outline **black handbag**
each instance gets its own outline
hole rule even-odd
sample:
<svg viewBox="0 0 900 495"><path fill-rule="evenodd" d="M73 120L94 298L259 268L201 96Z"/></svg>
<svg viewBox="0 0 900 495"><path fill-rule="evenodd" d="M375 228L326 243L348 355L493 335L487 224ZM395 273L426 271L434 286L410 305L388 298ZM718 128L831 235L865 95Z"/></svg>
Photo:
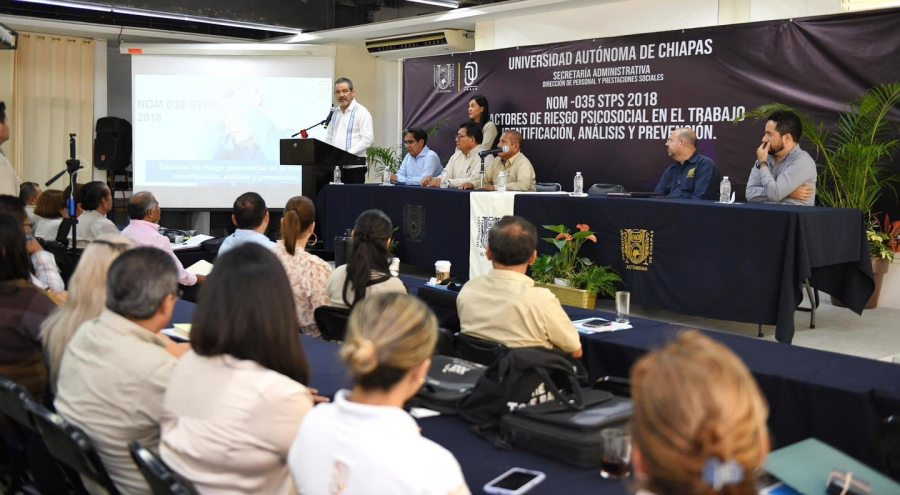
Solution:
<svg viewBox="0 0 900 495"><path fill-rule="evenodd" d="M470 394L487 368L486 366L459 358L440 355L432 356L432 362L425 383L418 393L407 403L407 407L422 407L437 411L443 414L454 415L458 414L460 401Z"/></svg>

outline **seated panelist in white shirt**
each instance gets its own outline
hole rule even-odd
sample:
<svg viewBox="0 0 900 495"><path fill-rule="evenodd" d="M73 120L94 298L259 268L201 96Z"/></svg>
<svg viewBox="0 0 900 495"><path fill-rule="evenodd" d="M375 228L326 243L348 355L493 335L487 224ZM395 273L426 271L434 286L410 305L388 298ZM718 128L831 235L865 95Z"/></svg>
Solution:
<svg viewBox="0 0 900 495"><path fill-rule="evenodd" d="M353 390L339 390L333 403L319 405L306 415L288 456L288 463L297 485L298 492L307 495L340 493L346 495L375 493L398 494L469 494L468 488L458 463L451 452L421 435L417 422L401 408L424 385L437 339L437 321L433 313L423 302L412 296L392 292L369 295L355 306L348 321L346 340L340 353L354 380Z"/></svg>

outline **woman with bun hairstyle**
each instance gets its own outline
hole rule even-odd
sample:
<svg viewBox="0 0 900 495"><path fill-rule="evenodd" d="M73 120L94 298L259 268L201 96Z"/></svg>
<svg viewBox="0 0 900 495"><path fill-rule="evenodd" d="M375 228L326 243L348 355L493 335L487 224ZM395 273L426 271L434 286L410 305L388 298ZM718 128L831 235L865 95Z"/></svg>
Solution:
<svg viewBox="0 0 900 495"><path fill-rule="evenodd" d="M392 256L389 250L393 229L391 219L381 210L372 209L361 213L357 218L351 235L352 239L346 264L336 268L328 280L327 289L332 306L352 308L355 303L376 292L397 292L406 293L406 289L401 280L392 276L389 269Z"/></svg>
<svg viewBox="0 0 900 495"><path fill-rule="evenodd" d="M631 428L635 477L643 494L700 494L751 495L757 493L756 475L770 449L770 442L766 424L768 408L752 376L742 361L727 348L696 331L686 331L663 349L646 355L637 362L632 371L632 397L635 405Z"/></svg>
<svg viewBox="0 0 900 495"><path fill-rule="evenodd" d="M476 123L481 127L482 133L482 140L481 145L484 150L488 150L493 149L496 145L500 134L498 128L491 120L491 114L488 101L486 97L481 95L475 95L470 98L468 105L468 115L469 119Z"/></svg>
<svg viewBox="0 0 900 495"><path fill-rule="evenodd" d="M290 451L288 462L300 493L311 495L339 493L349 495L370 493L411 494L469 494L468 489L457 461L448 450L421 436L417 422L401 408L418 391L425 381L437 339L437 322L433 313L423 302L409 295L396 293L381 293L368 296L354 307L347 324L347 337L340 353L353 378L353 390L338 390L333 403L320 405L307 414Z"/></svg>
<svg viewBox="0 0 900 495"><path fill-rule="evenodd" d="M330 304L327 289L327 283L332 271L330 264L316 256L305 251L311 237L315 236L314 232L316 213L314 204L310 199L303 196L296 196L289 199L285 207L281 223L282 240L278 241L272 251L284 267L291 285L299 325L302 333L317 338L321 335L314 318L314 309Z"/></svg>

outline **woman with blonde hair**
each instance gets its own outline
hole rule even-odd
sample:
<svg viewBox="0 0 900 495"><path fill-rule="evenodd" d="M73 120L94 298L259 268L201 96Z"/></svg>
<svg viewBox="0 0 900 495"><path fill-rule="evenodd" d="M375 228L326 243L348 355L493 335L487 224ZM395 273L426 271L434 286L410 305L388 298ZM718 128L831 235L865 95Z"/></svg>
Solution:
<svg viewBox="0 0 900 495"><path fill-rule="evenodd" d="M337 391L334 403L317 406L306 416L289 454L288 462L300 493L311 495L338 493L345 495L369 493L376 487L380 493L403 494L469 494L458 462L449 451L421 435L416 421L402 409L404 404L417 393L425 381L437 339L437 321L431 310L420 300L402 293L378 293L367 296L355 305L348 322L346 339L340 353L353 378L354 389Z"/></svg>
<svg viewBox="0 0 900 495"><path fill-rule="evenodd" d="M56 309L44 322L41 328L41 337L49 368L51 390L55 391L61 362L66 347L78 328L82 323L98 317L105 307L107 291L106 287L108 270L113 261L125 251L134 247L130 240L120 234L104 234L91 242L85 249L69 282L69 296L67 301Z"/></svg>
<svg viewBox="0 0 900 495"><path fill-rule="evenodd" d="M768 409L754 379L742 361L726 347L695 331L686 331L661 350L646 355L637 362L632 371L632 395L635 410L632 425L633 464L637 481L643 493L668 494L708 494L749 495L757 493L756 475L770 449L770 442L766 424Z"/></svg>
<svg viewBox="0 0 900 495"><path fill-rule="evenodd" d="M332 272L332 268L327 262L305 250L314 234L316 212L313 202L307 197L297 196L289 199L285 207L281 223L282 240L278 241L272 251L284 267L291 285L299 325L302 332L307 335L317 337L321 335L314 319L314 309L330 304L327 289L327 282Z"/></svg>

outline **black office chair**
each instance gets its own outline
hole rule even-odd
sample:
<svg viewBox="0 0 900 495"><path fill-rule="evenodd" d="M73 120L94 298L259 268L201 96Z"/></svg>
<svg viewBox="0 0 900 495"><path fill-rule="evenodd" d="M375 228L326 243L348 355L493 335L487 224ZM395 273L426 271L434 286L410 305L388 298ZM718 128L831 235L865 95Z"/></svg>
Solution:
<svg viewBox="0 0 900 495"><path fill-rule="evenodd" d="M877 451L885 472L887 474L896 480L900 480L900 416L896 415L891 415L884 419L879 426L878 433Z"/></svg>
<svg viewBox="0 0 900 495"><path fill-rule="evenodd" d="M562 187L560 183L552 182L537 182L536 185L536 192L558 192L562 190Z"/></svg>
<svg viewBox="0 0 900 495"><path fill-rule="evenodd" d="M28 489L32 488L28 465L25 459L29 431L33 431L33 426L24 403L33 400L26 389L4 376L0 376L0 414L4 415L9 421L0 421L0 427L9 430L10 435L3 435L0 444L0 487L6 493L28 493Z"/></svg>
<svg viewBox="0 0 900 495"><path fill-rule="evenodd" d="M119 495L118 490L110 478L87 434L76 426L71 424L61 416L32 401L26 404L32 422L39 433L52 456L62 464L70 468L82 476L96 482L106 490L109 495ZM81 482L77 478L69 480L75 486ZM71 471L66 474L72 476Z"/></svg>
<svg viewBox="0 0 900 495"><path fill-rule="evenodd" d="M624 186L617 184L595 183L588 189L587 194L590 196L605 196L611 192L625 192L626 190Z"/></svg>
<svg viewBox="0 0 900 495"><path fill-rule="evenodd" d="M612 376L603 376L598 378L593 387L595 389L607 391L615 395L625 397L631 397L631 384L630 379Z"/></svg>
<svg viewBox="0 0 900 495"><path fill-rule="evenodd" d="M345 336L347 323L350 313L350 309L330 306L320 306L314 312L314 318L323 338L330 341L342 342Z"/></svg>
<svg viewBox="0 0 900 495"><path fill-rule="evenodd" d="M139 442L135 441L129 444L129 451L135 463L147 481L154 495L194 495L198 493L191 483L181 477L152 452L144 447Z"/></svg>
<svg viewBox="0 0 900 495"><path fill-rule="evenodd" d="M215 259L222 244L227 236L225 237L216 238L204 240L199 246L213 259Z"/></svg>
<svg viewBox="0 0 900 495"><path fill-rule="evenodd" d="M439 327L438 341L433 355L456 356L455 351L454 342L457 332L441 327Z"/></svg>
<svg viewBox="0 0 900 495"><path fill-rule="evenodd" d="M454 291L426 286L420 286L416 295L425 302L434 312L438 319L439 326L457 332L461 330L456 301L459 293Z"/></svg>
<svg viewBox="0 0 900 495"><path fill-rule="evenodd" d="M499 357L509 351L509 348L499 343L460 333L454 336L454 347L456 356L466 360L489 366Z"/></svg>

